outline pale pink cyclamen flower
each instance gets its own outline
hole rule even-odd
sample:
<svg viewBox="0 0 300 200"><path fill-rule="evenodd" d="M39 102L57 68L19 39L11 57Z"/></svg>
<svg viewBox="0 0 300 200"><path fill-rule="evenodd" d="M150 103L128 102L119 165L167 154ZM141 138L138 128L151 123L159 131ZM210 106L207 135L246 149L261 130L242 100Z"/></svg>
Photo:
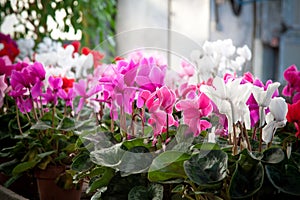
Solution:
<svg viewBox="0 0 300 200"><path fill-rule="evenodd" d="M92 96L96 94L102 89L100 85L96 85L91 87L92 88L88 88L88 83L84 80L82 79L77 82L79 83L74 83L74 90L77 95L81 97L79 101L79 102L78 106L76 110L76 114L78 114L83 108L84 104L88 102Z"/></svg>
<svg viewBox="0 0 300 200"><path fill-rule="evenodd" d="M183 71L179 73L179 76L182 78L186 77L188 78L192 77L195 73L195 71L194 66L189 63L188 62L183 60L181 63L181 66Z"/></svg>
<svg viewBox="0 0 300 200"><path fill-rule="evenodd" d="M197 95L195 93L194 98L188 98L181 100L177 103L176 103L175 107L178 111L182 111L183 117L183 122L188 125L191 130L194 134L194 136L198 136L201 132L202 131L207 129L211 127L211 123L204 119L202 118L206 117L212 112L213 108L211 101L204 93L200 93L201 94ZM193 96L193 95L189 95L189 96Z"/></svg>

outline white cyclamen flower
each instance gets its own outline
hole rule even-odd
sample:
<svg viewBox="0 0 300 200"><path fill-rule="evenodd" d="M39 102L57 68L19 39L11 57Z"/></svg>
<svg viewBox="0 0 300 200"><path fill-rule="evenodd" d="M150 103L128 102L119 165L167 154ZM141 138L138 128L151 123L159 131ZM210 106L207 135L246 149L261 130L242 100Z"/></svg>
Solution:
<svg viewBox="0 0 300 200"><path fill-rule="evenodd" d="M42 42L38 44L37 49L37 53L43 53L54 52L52 51L56 52L61 46L62 48L62 44L60 42L56 42L49 38L50 37L45 37Z"/></svg>
<svg viewBox="0 0 300 200"><path fill-rule="evenodd" d="M244 58L244 59L249 61L250 59L251 61L252 54L250 50L247 45L245 45L242 47L237 48L237 53L239 56Z"/></svg>
<svg viewBox="0 0 300 200"><path fill-rule="evenodd" d="M20 51L20 54L17 56L20 57L21 59L25 59L23 58L27 57L31 58L34 52L33 49L35 44L33 39L31 38L29 39L21 39L17 40L17 44Z"/></svg>
<svg viewBox="0 0 300 200"><path fill-rule="evenodd" d="M266 119L267 125L263 128L262 133L262 137L263 141L267 143L271 142L272 138L273 138L275 133L277 129L285 126L287 121L286 119L286 115L288 110L287 104L283 98L281 97L275 97L275 98L271 100L269 108L270 109L270 113L267 114Z"/></svg>
<svg viewBox="0 0 300 200"><path fill-rule="evenodd" d="M263 88L256 86L253 87L252 92L255 99L259 106L260 122L260 127L263 126L263 125L265 121L265 110L269 105L271 101L272 97L272 96L276 90L277 90L280 85L280 83L279 82L275 82L273 83L268 85L266 92Z"/></svg>
<svg viewBox="0 0 300 200"><path fill-rule="evenodd" d="M229 132L233 131L232 125L238 121L245 122L246 128L250 127L250 115L249 110L246 103L251 93L251 88L252 88L251 84L245 83L247 84L240 84L241 79L236 79L232 81L229 80L226 84L223 79L217 76L213 81L213 86L201 85L200 91L206 94L216 105L220 113L225 114L228 120L228 128Z"/></svg>

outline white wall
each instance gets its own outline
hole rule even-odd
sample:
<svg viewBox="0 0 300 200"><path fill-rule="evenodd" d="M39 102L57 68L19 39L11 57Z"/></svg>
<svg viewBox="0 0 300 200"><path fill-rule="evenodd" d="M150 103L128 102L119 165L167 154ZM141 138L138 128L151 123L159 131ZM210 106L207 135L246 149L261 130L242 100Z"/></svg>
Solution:
<svg viewBox="0 0 300 200"><path fill-rule="evenodd" d="M117 25L117 51L119 55L124 55L138 48L149 47L147 48L163 53L173 68L177 68L181 57L185 58L189 56L192 50L201 46L204 41L208 39L209 35L209 21L210 5L209 0L127 0L118 0Z"/></svg>

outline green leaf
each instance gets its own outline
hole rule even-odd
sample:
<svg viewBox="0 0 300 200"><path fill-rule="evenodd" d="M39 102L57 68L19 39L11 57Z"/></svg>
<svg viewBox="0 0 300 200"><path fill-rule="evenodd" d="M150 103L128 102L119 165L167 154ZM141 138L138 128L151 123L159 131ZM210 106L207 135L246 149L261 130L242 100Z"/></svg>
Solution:
<svg viewBox="0 0 300 200"><path fill-rule="evenodd" d="M134 147L138 146L142 146L149 149L150 148L152 147L152 143L147 141L147 139L141 138L135 138L137 139L127 140L123 142L123 146L127 148L125 149L132 149Z"/></svg>
<svg viewBox="0 0 300 200"><path fill-rule="evenodd" d="M92 133L91 134L89 130L88 133L90 134L85 135L81 137L82 140L86 147L89 143L91 143L95 145L96 149L101 149L108 148L112 146L117 143L117 142L114 137L112 133L110 132L100 132Z"/></svg>
<svg viewBox="0 0 300 200"><path fill-rule="evenodd" d="M119 168L120 171L122 176L127 176L131 174L136 174L146 172L152 162L153 158L152 154L150 154L149 150L145 147L141 146L137 146L130 149L130 150L125 152L121 160L121 162Z"/></svg>
<svg viewBox="0 0 300 200"><path fill-rule="evenodd" d="M284 160L285 156L285 154L281 148L270 148L266 150L263 153L264 157L263 155L262 162L271 164L275 164L280 162Z"/></svg>
<svg viewBox="0 0 300 200"><path fill-rule="evenodd" d="M19 164L14 168L12 172L13 176L15 176L19 174L35 167L39 162L39 160L31 160L33 161L24 162Z"/></svg>
<svg viewBox="0 0 300 200"><path fill-rule="evenodd" d="M47 123L47 125L52 127L52 125L53 123L55 127L56 127L59 121L59 119L55 114L53 118L52 113L54 112L51 110L50 112L46 112L43 116L40 121L44 122L46 125Z"/></svg>
<svg viewBox="0 0 300 200"><path fill-rule="evenodd" d="M265 166L266 170L266 173L268 178L274 187L278 189L280 191L288 194L300 196L300 189L299 191L300 185L300 174L299 169L295 165L287 164L285 166L281 168L281 167L274 165L267 165Z"/></svg>
<svg viewBox="0 0 300 200"><path fill-rule="evenodd" d="M171 179L182 178L186 178L186 174L185 174L183 166L183 162L187 160L190 156L187 154L182 152L172 151L167 151L165 152L164 152L154 159L148 171L148 177L150 181L157 181L155 182L166 181Z"/></svg>
<svg viewBox="0 0 300 200"><path fill-rule="evenodd" d="M184 191L185 187L183 184L178 184L180 185L176 185L175 188L173 188L171 192L174 193L182 193Z"/></svg>
<svg viewBox="0 0 300 200"><path fill-rule="evenodd" d="M11 186L15 181L22 177L23 174L19 173L21 174L18 174L14 176L13 176L8 180L5 182L4 186L7 188Z"/></svg>
<svg viewBox="0 0 300 200"><path fill-rule="evenodd" d="M259 191L262 186L264 179L264 169L262 163L252 158L248 153L244 151L240 154L240 158L236 164L236 168L232 176L229 188L229 193L231 198L234 199L244 199L252 196L258 191Z"/></svg>
<svg viewBox="0 0 300 200"><path fill-rule="evenodd" d="M227 164L228 158L226 153L221 150L213 150L209 151L205 151L207 152L202 151L198 154L194 155L188 160L184 162L184 169L186 173L190 180L196 183L201 186L205 186L210 184L214 184L222 180L226 177Z"/></svg>
<svg viewBox="0 0 300 200"><path fill-rule="evenodd" d="M73 158L73 163L72 161L71 169L77 171L85 171L89 169L93 166L95 165L91 162L90 157L91 156L87 153L82 153L84 154L80 154Z"/></svg>
<svg viewBox="0 0 300 200"><path fill-rule="evenodd" d="M128 195L128 200L142 200L140 199L148 200L149 198L147 188L143 186L135 186L135 187L131 189Z"/></svg>
<svg viewBox="0 0 300 200"><path fill-rule="evenodd" d="M108 185L110 181L114 176L115 175L115 171L111 168L105 167L102 168L104 169L103 173L99 174L98 173L98 177L93 179L90 181L90 185L87 190L86 192L88 193L93 192L97 189L99 189Z"/></svg>
<svg viewBox="0 0 300 200"><path fill-rule="evenodd" d="M47 123L43 121L38 121L38 122L34 124L31 128L31 129L36 130L45 130L53 128Z"/></svg>
<svg viewBox="0 0 300 200"><path fill-rule="evenodd" d="M218 144L214 143L197 143L199 144L195 144L193 147L193 149L197 149L201 151L203 150L204 151L216 150L220 150L220 148Z"/></svg>
<svg viewBox="0 0 300 200"><path fill-rule="evenodd" d="M163 186L159 184L151 184L148 188L144 186L136 186L131 189L128 195L128 200L142 200L140 199L149 200L162 200L163 198Z"/></svg>
<svg viewBox="0 0 300 200"><path fill-rule="evenodd" d="M37 156L41 159L46 158L44 157L49 156L57 151L54 150L52 151L50 151L38 154Z"/></svg>
<svg viewBox="0 0 300 200"><path fill-rule="evenodd" d="M65 117L58 126L57 128L60 130L69 131L74 130L75 128L75 120L71 118Z"/></svg>
<svg viewBox="0 0 300 200"><path fill-rule="evenodd" d="M13 168L17 165L19 161L15 158L15 159L7 161L8 162L2 162L0 165L0 171L4 173L6 175L10 175Z"/></svg>
<svg viewBox="0 0 300 200"><path fill-rule="evenodd" d="M122 157L125 152L125 150L121 149L121 143L117 143L119 144L114 145L111 147L98 150L91 152L91 161L99 165L109 167L118 167L118 166L121 162Z"/></svg>
<svg viewBox="0 0 300 200"><path fill-rule="evenodd" d="M174 151L187 152L185 153L189 152L191 145L191 143L187 143L184 142L177 144L173 147L172 148L173 152ZM168 147L170 144L169 142Z"/></svg>

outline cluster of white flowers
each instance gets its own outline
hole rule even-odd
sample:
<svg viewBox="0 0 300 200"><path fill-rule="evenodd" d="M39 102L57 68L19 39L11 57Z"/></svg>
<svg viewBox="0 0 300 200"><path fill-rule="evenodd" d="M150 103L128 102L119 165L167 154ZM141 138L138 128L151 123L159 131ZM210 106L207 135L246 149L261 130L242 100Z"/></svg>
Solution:
<svg viewBox="0 0 300 200"><path fill-rule="evenodd" d="M54 42L49 38L44 38L43 42L39 44L37 48L38 48L37 52L38 52L35 56L35 60L42 63L46 69L46 75L47 77L51 75L68 77L69 78L75 78L86 77L89 69L93 66L93 55L91 54L85 55L74 52L74 48L72 45L68 45L65 49L60 42Z"/></svg>
<svg viewBox="0 0 300 200"><path fill-rule="evenodd" d="M26 39L22 39L24 38L17 40L17 44L19 48L20 52L21 53L17 56L22 60L27 57L30 58L32 58L34 53L34 47L35 43L33 39L32 38Z"/></svg>
<svg viewBox="0 0 300 200"><path fill-rule="evenodd" d="M196 64L196 70L201 81L206 81L210 78L217 76L217 75L222 76L227 72L231 73L233 72L240 71L245 63L245 62L250 60L252 56L251 52L247 45L237 48L233 44L231 38L226 40L219 40L212 42L206 41L203 45L201 50L197 50L193 51L191 55L191 60Z"/></svg>
<svg viewBox="0 0 300 200"><path fill-rule="evenodd" d="M56 52L59 48L63 47L62 46L61 42L54 41L50 38L49 37L45 37L44 39L43 37L43 41L39 43L37 47L36 52L40 54L41 53Z"/></svg>

